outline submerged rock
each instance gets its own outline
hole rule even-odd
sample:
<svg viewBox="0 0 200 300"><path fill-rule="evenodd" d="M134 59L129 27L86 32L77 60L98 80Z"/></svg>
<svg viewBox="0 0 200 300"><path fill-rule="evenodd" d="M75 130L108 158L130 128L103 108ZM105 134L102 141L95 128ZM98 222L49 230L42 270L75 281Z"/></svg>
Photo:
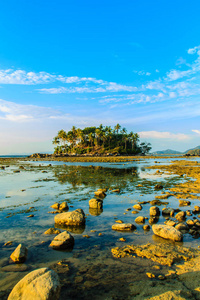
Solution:
<svg viewBox="0 0 200 300"><path fill-rule="evenodd" d="M163 238L168 239L175 241L182 241L183 236L181 232L177 229L171 226L167 225L157 225L157 224L152 226L153 233Z"/></svg>
<svg viewBox="0 0 200 300"><path fill-rule="evenodd" d="M103 201L99 199L93 199L89 200L89 207L95 209L102 209L103 203Z"/></svg>
<svg viewBox="0 0 200 300"><path fill-rule="evenodd" d="M62 250L64 249L73 248L74 243L74 239L72 235L69 232L65 231L61 233L56 236L52 241L50 245L50 247L51 247L56 250Z"/></svg>
<svg viewBox="0 0 200 300"><path fill-rule="evenodd" d="M171 266L173 263L178 262L183 260L186 261L190 259L196 257L194 256L199 255L199 251L197 250L184 247L180 246L175 246L171 244L162 243L160 244L153 244L147 243L149 244L141 245L128 245L121 248L122 247L116 247L111 250L113 256L119 258L120 258L128 256L133 256L145 257L152 260L152 261L165 265Z"/></svg>
<svg viewBox="0 0 200 300"><path fill-rule="evenodd" d="M25 261L27 257L28 251L26 247L22 244L19 244L18 246L11 255L10 258L16 263L21 263L25 262Z"/></svg>
<svg viewBox="0 0 200 300"><path fill-rule="evenodd" d="M47 268L43 268L32 271L28 274L17 283L11 292L7 300L58 300L60 295L60 284L58 276L54 271Z"/></svg>
<svg viewBox="0 0 200 300"><path fill-rule="evenodd" d="M81 209L76 209L75 211L63 213L59 214L55 216L54 220L56 224L65 225L75 225L77 226L85 224L85 214L83 210Z"/></svg>
<svg viewBox="0 0 200 300"><path fill-rule="evenodd" d="M121 231L127 231L136 229L136 226L134 224L128 223L123 223L121 224L116 224L112 225L112 229L114 230Z"/></svg>
<svg viewBox="0 0 200 300"><path fill-rule="evenodd" d="M49 235L52 234L59 234L60 232L60 230L54 228L50 228L43 233Z"/></svg>

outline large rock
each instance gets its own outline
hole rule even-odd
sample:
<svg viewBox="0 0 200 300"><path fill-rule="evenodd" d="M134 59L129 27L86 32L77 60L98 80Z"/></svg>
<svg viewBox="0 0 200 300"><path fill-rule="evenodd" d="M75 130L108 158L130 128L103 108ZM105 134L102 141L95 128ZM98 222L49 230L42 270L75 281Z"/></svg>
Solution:
<svg viewBox="0 0 200 300"><path fill-rule="evenodd" d="M112 229L114 230L121 231L127 231L136 229L135 225L130 223L124 223L120 224L116 224L112 225Z"/></svg>
<svg viewBox="0 0 200 300"><path fill-rule="evenodd" d="M65 231L61 233L56 236L52 241L50 245L51 248L52 246L52 248L57 250L66 249L72 248L74 244L74 239L72 235L70 233L66 231Z"/></svg>
<svg viewBox="0 0 200 300"><path fill-rule="evenodd" d="M28 274L21 280L17 283L11 292L8 298L8 300L57 300L59 299L60 291L60 284L58 276L54 271L47 268L43 268L32 271Z"/></svg>
<svg viewBox="0 0 200 300"><path fill-rule="evenodd" d="M183 236L181 232L177 229L171 226L167 225L160 225L154 224L152 227L153 233L163 238L172 240L173 241L182 241Z"/></svg>
<svg viewBox="0 0 200 300"><path fill-rule="evenodd" d="M102 209L103 201L99 199L92 199L90 200L89 201L89 207L95 209L100 209L101 210Z"/></svg>
<svg viewBox="0 0 200 300"><path fill-rule="evenodd" d="M63 225L75 225L77 226L85 224L85 214L83 210L81 209L76 209L75 211L62 213L55 216L54 220L56 224Z"/></svg>
<svg viewBox="0 0 200 300"><path fill-rule="evenodd" d="M27 257L28 251L26 247L22 244L19 244L18 246L11 255L10 258L16 263L21 263L25 262L25 261Z"/></svg>

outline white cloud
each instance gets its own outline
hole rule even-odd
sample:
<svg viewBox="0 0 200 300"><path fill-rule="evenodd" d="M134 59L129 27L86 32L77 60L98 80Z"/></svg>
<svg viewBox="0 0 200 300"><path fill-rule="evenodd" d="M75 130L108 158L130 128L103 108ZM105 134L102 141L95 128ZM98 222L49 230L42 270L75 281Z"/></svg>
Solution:
<svg viewBox="0 0 200 300"><path fill-rule="evenodd" d="M200 130L192 130L192 132L194 132L198 134L200 134Z"/></svg>
<svg viewBox="0 0 200 300"><path fill-rule="evenodd" d="M140 76L149 76L152 74L150 72L142 71L138 71L134 70L133 72L139 75Z"/></svg>
<svg viewBox="0 0 200 300"><path fill-rule="evenodd" d="M188 49L187 53L188 51L188 54L195 54L200 48L200 46L196 46L196 47Z"/></svg>
<svg viewBox="0 0 200 300"><path fill-rule="evenodd" d="M189 136L185 134L180 133L174 134L176 133L167 132L151 131L143 131L138 133L141 139L142 138L146 138L163 139L169 139L180 140L184 140L189 139Z"/></svg>

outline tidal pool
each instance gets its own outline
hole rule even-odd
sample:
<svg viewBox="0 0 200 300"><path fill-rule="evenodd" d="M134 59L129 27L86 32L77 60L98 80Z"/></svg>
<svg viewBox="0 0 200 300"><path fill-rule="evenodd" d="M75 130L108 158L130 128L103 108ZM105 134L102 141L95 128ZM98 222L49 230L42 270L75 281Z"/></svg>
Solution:
<svg viewBox="0 0 200 300"><path fill-rule="evenodd" d="M175 184L184 182L186 178L166 173L160 174L146 168L154 163L155 159L131 162L116 163L88 163L32 162L17 160L7 161L4 169L0 169L0 249L1 253L0 260L0 299L7 299L8 294L17 282L29 272L39 267L50 267L58 273L62 286L60 299L144 299L144 294L140 297L140 289L136 288L150 281L146 274L153 272L156 276L165 274L170 267L162 266L150 260L141 257L117 259L113 257L111 251L113 247L129 244L140 245L148 243L172 243L154 236L152 230L144 231L142 224L135 224L135 218L140 215L149 218L149 209L152 205L148 203L164 192L168 192ZM75 238L75 245L71 252L52 250L49 245L55 235L45 235L44 232L49 228L55 226L52 205L56 202L60 203L67 200L70 211L80 208L84 210L87 218L85 226L80 228L67 228ZM20 242L28 248L28 257L24 265L15 265L8 258ZM103 201L103 209L99 211L89 209L88 201L94 197L94 192L100 188L107 188L106 196ZM118 232L111 229L116 220L121 220L125 223L132 223L136 225L136 230L129 232ZM185 234L182 245L197 248L200 244L199 239L194 239L190 234ZM179 201L173 196L162 201L170 203L161 205L160 209L167 207L179 208ZM142 202L142 210L133 215L133 205ZM194 198L189 207L182 207L181 210L192 210L197 203ZM164 189L158 191L154 188L157 183L163 184ZM164 223L165 219L161 214L157 223ZM158 159L159 162L169 163L171 160ZM12 241L12 245L4 246L7 241ZM120 189L119 194L111 191L115 189ZM119 241L123 236L125 242ZM144 224L149 224L147 218ZM33 217L29 217L32 213Z"/></svg>

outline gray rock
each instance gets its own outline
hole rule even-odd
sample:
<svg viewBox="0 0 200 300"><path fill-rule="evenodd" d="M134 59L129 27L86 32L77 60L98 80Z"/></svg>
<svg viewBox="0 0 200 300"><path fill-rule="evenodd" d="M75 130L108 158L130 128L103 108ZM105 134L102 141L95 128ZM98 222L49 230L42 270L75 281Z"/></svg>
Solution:
<svg viewBox="0 0 200 300"><path fill-rule="evenodd" d="M152 226L153 233L163 238L172 240L173 241L182 241L183 236L181 232L177 229L171 226L165 225L157 225L157 224Z"/></svg>
<svg viewBox="0 0 200 300"><path fill-rule="evenodd" d="M82 209L78 209L76 210L71 212L67 212L56 215L54 219L55 223L61 225L77 225L75 226L84 225L85 223L85 214L83 210Z"/></svg>
<svg viewBox="0 0 200 300"><path fill-rule="evenodd" d="M66 231L65 231L61 233L56 236L52 241L50 245L53 249L58 250L72 248L74 244L74 239L72 235L70 233Z"/></svg>
<svg viewBox="0 0 200 300"><path fill-rule="evenodd" d="M19 244L12 254L11 254L10 258L16 263L21 263L25 262L25 261L27 257L28 251L26 247L22 244Z"/></svg>
<svg viewBox="0 0 200 300"><path fill-rule="evenodd" d="M58 276L54 271L47 268L43 268L32 271L28 274L17 283L11 292L7 300L58 300L60 295L60 284Z"/></svg>

